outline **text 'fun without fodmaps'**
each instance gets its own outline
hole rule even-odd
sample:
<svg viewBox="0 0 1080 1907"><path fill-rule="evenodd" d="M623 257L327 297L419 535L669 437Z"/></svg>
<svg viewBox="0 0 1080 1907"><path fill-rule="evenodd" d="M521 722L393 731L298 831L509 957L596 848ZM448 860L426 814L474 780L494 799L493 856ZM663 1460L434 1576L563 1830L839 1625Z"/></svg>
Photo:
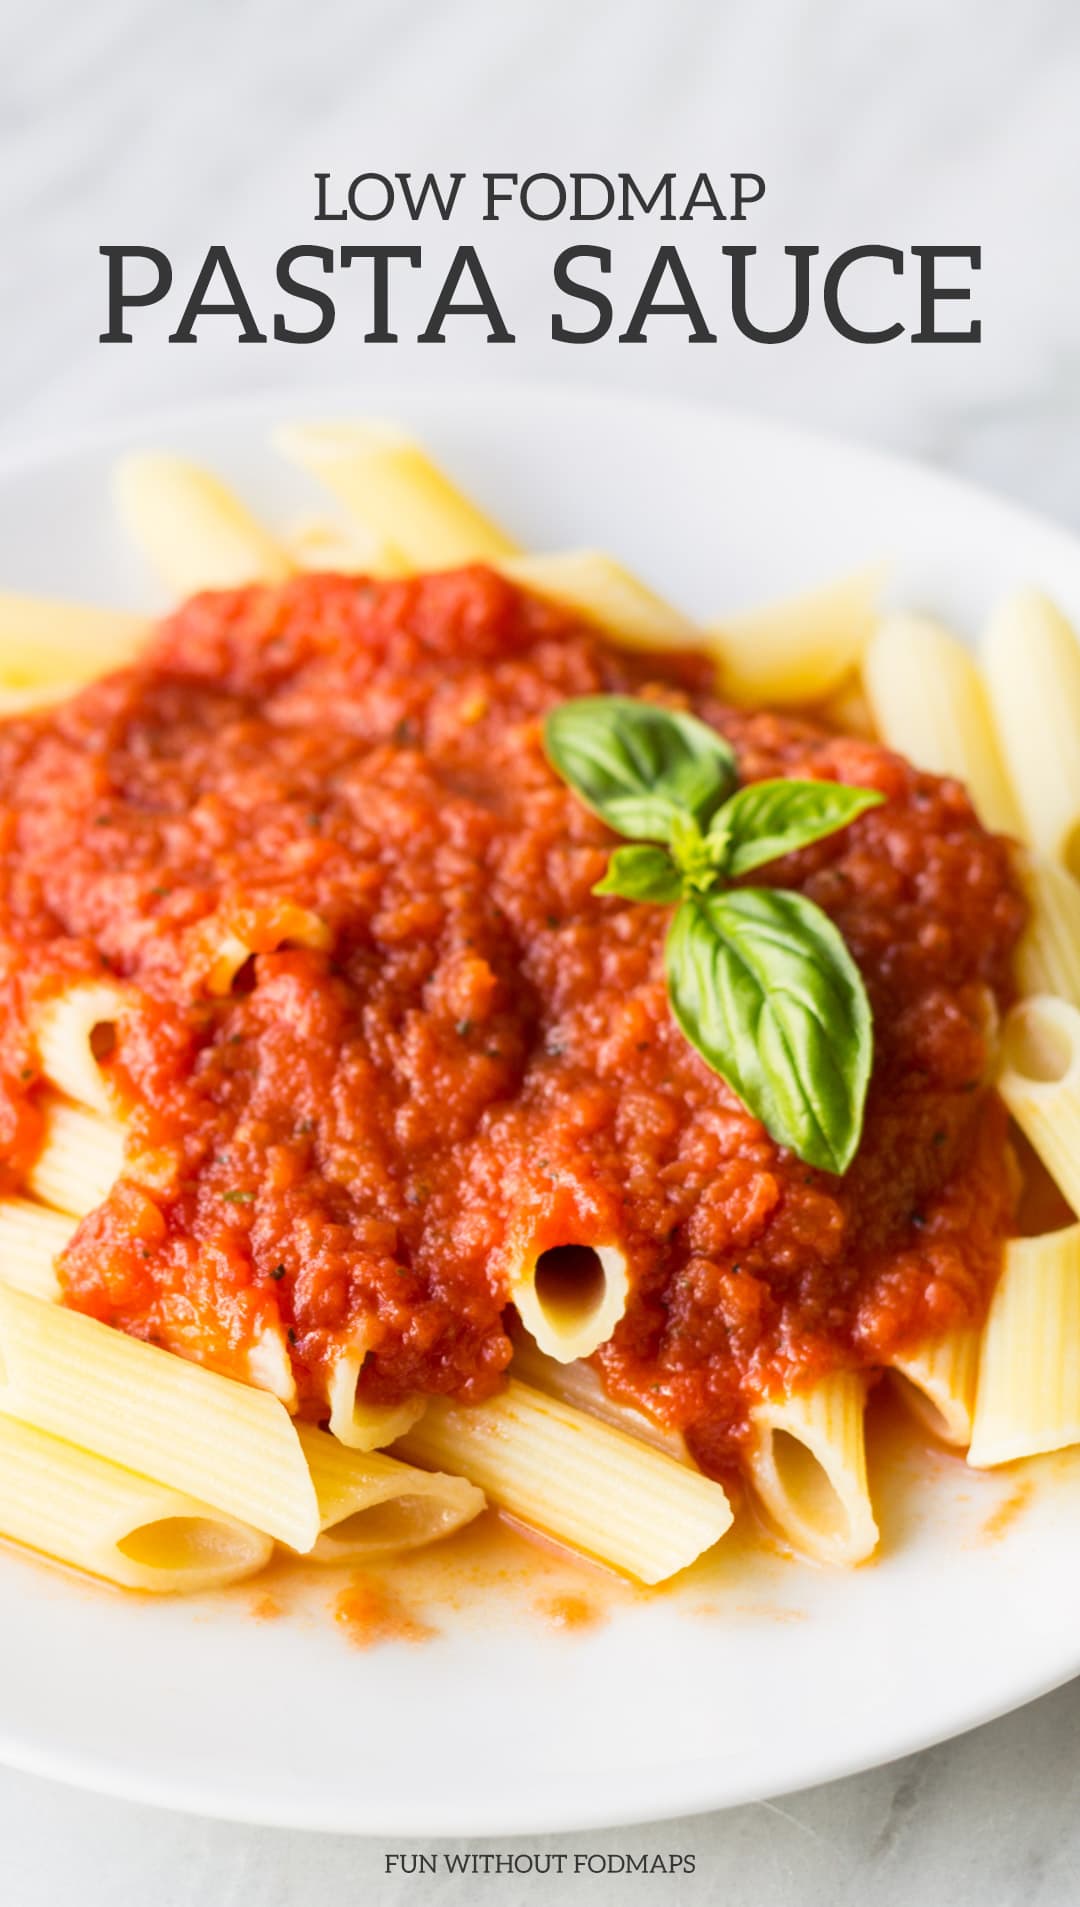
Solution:
<svg viewBox="0 0 1080 1907"><path fill-rule="evenodd" d="M468 1853L389 1853L384 1856L384 1872L391 1873L435 1875L439 1872L470 1875L531 1874L601 1875L622 1874L684 1876L694 1873L696 1856L691 1853L663 1853L643 1854L563 1852L537 1854L475 1851Z"/></svg>

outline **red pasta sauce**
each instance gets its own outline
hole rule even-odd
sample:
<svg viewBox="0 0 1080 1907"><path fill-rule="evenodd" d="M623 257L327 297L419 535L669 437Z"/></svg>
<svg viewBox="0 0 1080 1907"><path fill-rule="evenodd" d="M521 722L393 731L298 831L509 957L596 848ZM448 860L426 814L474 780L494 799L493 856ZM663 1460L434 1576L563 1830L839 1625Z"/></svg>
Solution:
<svg viewBox="0 0 1080 1907"><path fill-rule="evenodd" d="M50 711L0 724L0 967L3 1015L0 1149L14 1188L39 1142L41 1083L31 1030L34 1005L71 975L110 973L133 985L139 1001L110 1064L129 1110L128 1170L105 1205L84 1220L61 1264L68 1303L130 1332L238 1375L261 1328L283 1328L306 1412L320 1414L333 1350L366 1324L365 1391L387 1402L418 1389L475 1401L497 1389L511 1352L506 1327L510 1241L526 1219L541 1243L620 1241L633 1284L625 1317L596 1361L611 1392L689 1434L702 1463L720 1472L735 1458L750 1404L766 1390L840 1366L879 1366L900 1347L982 1317L1012 1218L1014 1187L1002 1108L985 1081L1024 910L1005 843L980 828L963 788L811 721L725 707L702 656L632 652L480 567L391 583L323 575L195 598L154 632L142 659ZM862 1146L843 1179L807 1166L773 1140L681 1036L669 1012L662 969L668 909L593 895L614 840L549 768L541 748L541 717L561 698L614 691L692 710L731 740L743 780L779 774L836 779L880 789L885 805L755 877L801 890L831 915L862 971L875 1017L875 1057ZM307 909L328 927L329 947L257 952L222 999L207 991L207 948L232 930L257 938L282 901Z"/></svg>

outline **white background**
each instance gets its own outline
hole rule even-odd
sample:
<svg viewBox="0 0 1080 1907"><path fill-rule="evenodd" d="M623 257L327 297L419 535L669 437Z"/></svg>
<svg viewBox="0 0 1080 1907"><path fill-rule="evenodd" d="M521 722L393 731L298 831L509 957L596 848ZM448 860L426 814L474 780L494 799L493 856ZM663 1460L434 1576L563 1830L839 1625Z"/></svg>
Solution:
<svg viewBox="0 0 1080 1907"><path fill-rule="evenodd" d="M644 0L408 5L309 0L307 5L41 0L0 23L0 424L10 449L170 404L274 388L357 387L358 405L376 403L379 383L559 379L723 401L924 456L1015 495L1073 525L1080 523L1080 132L1080 21L1070 0L862 0ZM631 1899L779 1903L1066 1903L1080 1892L1077 1810L1080 1691L1075 1686L958 1743L814 1793L690 1822L502 1849L695 1853L694 1879L384 1878L383 1846L183 1820L0 1773L3 1897L20 1907L75 1897L83 1907L315 1907L315 1903L584 1900L606 1907ZM785 301L784 244L819 244L823 263L846 245L982 244L985 262L974 293L985 336L979 346L853 345L836 339L817 310L799 341L766 349L739 339L726 315L725 243L757 244L762 318L777 323ZM230 320L205 320L196 346L165 343L207 245L228 244L264 331L273 325L273 261L290 244L420 243L424 261L393 300L397 346L365 346L369 301L363 266L326 282L340 303L333 335L315 347L235 344ZM745 224L530 224L516 214L482 224L475 180L482 170L698 174L763 173L767 196ZM689 346L681 319L656 319L647 346L553 344L550 262L565 244L611 245L610 291L622 329L657 243L678 243L720 341ZM315 226L312 174L466 171L456 220ZM133 316L134 344L104 346L105 280L99 245L157 244L174 260L177 293L166 307ZM450 320L445 346L416 345L454 243L476 242L517 343L490 347L479 319ZM915 282L868 272L858 310L866 322L916 321ZM719 596L725 531L715 526Z"/></svg>

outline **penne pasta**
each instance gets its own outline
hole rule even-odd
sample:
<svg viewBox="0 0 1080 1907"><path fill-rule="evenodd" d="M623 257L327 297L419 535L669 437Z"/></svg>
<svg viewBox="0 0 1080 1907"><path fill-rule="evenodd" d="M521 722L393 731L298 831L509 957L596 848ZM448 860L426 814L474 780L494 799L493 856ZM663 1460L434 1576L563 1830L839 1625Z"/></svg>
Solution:
<svg viewBox="0 0 1080 1907"><path fill-rule="evenodd" d="M587 550L553 554L516 556L500 560L496 567L514 582L540 596L547 597L606 629L622 644L629 647L689 649L715 646L692 621L654 592L610 556L598 551Z"/></svg>
<svg viewBox="0 0 1080 1907"><path fill-rule="evenodd" d="M864 1430L865 1380L859 1373L839 1371L802 1390L765 1401L751 1409L752 1435L747 1458L749 1478L768 1521L794 1548L814 1561L851 1566L868 1558L877 1545L878 1533L867 1485Z"/></svg>
<svg viewBox="0 0 1080 1907"><path fill-rule="evenodd" d="M967 1462L982 1469L1080 1442L1080 1223L1054 1233L1010 1240L1006 1248L1004 1270L995 1291L982 1339L973 1434Z"/></svg>
<svg viewBox="0 0 1080 1907"><path fill-rule="evenodd" d="M888 744L924 770L958 779L966 786L981 820L989 828L1015 837L1021 834L1021 816L1002 754L987 691L974 657L957 638L935 622L914 615L889 616L872 636L863 664L863 678L878 732Z"/></svg>
<svg viewBox="0 0 1080 1907"><path fill-rule="evenodd" d="M222 930L218 922L211 922L206 937L207 953L206 988L214 995L223 996L229 992L241 968L255 954L274 951L289 945L309 948L318 951L329 951L334 939L328 924L314 912L287 901L283 901L248 910L244 919L235 926Z"/></svg>
<svg viewBox="0 0 1080 1907"><path fill-rule="evenodd" d="M518 1332L514 1339L514 1353L511 1367L514 1378L661 1450L680 1461L690 1462L684 1438L677 1431L669 1431L632 1407L622 1405L609 1396L598 1373L589 1364L579 1361L564 1363L545 1355L526 1333Z"/></svg>
<svg viewBox="0 0 1080 1907"><path fill-rule="evenodd" d="M707 630L719 654L722 686L736 701L780 706L820 701L832 694L858 666L879 618L878 599L887 572L884 566L873 565L789 599L718 621Z"/></svg>
<svg viewBox="0 0 1080 1907"><path fill-rule="evenodd" d="M894 1160L939 1123L939 1076L921 1063L930 1040L965 1065L970 972L983 971L986 1020L1008 1008L1016 877L962 802L944 822L908 777L836 863L834 926L769 881L770 856L819 837L866 804L853 789L803 787L798 765L834 744L809 711L869 745L837 752L876 786L874 732L926 769L963 781L985 826L1020 840L1031 912L1001 1040L1000 1095L1073 1209L1080 1201L1080 652L1060 613L1034 593L1013 597L990 623L985 669L938 623L880 613L878 566L704 629L600 550L522 553L405 431L364 421L285 426L274 441L343 511L278 537L209 471L170 455L125 458L116 489L126 525L168 588L184 593L338 575L181 609L130 676L83 692L72 715L48 704L138 653L142 618L0 596L0 718L41 711L5 744L5 971L31 974L33 1060L4 1081L13 1133L44 1131L21 1195L0 1197L0 1533L133 1588L198 1588L250 1573L278 1542L319 1562L356 1561L438 1540L494 1507L649 1585L669 1578L719 1541L733 1521L727 1494L647 1412L672 1383L712 1468L743 1463L764 1520L794 1549L822 1564L862 1563L878 1544L865 1452L866 1370L826 1370L863 1342L872 1285L896 1261L894 1386L924 1426L983 1466L1080 1440L1080 1227L1010 1242L986 1327L915 1341L926 1312L910 1257L911 1193ZM985 1165L943 1149L926 1168L960 1250L997 1248L1011 1216ZM134 1195L110 1206L106 1262L64 1249L125 1173L160 1196L169 1249L151 1251ZM777 1293L737 1259L791 1189L801 1201ZM830 996L805 1040L768 1012L803 953ZM375 1341L413 1373L417 1393L392 1406L367 1401L364 1365ZM643 902L639 913L593 906L606 854L588 810L626 835L612 890ZM447 1399L448 1373L472 1396L503 1362L509 1304L520 1322L507 1387L479 1405ZM869 1075L904 1087L894 1133L862 1119ZM107 786L106 832L69 851L70 812ZM49 935L98 951L104 978L71 981ZM814 1228L844 1222L854 1243L843 1281L825 1263ZM121 1067L126 1017L151 1089L124 1131L135 1073ZM776 1330L791 1348L790 1391L761 1395ZM126 981L113 980L113 910L143 904L142 870L161 908L116 920ZM682 893L701 942L682 945L659 907ZM361 1289L377 1294L379 1337L346 1325ZM722 694L763 711L759 722L725 718L708 683L714 665ZM129 1335L86 1316L105 1280ZM798 1189L835 1166L833 1217ZM535 1210L519 1201L531 1146L545 1177ZM431 576L420 590L395 579L477 563L504 576ZM557 646L547 617L509 584L571 612ZM842 961L849 903L867 991ZM998 1127L987 1140L1006 1192L1013 1155ZM580 1139L583 1174L564 1203L566 1149ZM549 745L562 721L583 737L578 754ZM243 1384L206 1366L225 1343ZM857 1224L862 1198L874 1201L870 1243Z"/></svg>
<svg viewBox="0 0 1080 1907"><path fill-rule="evenodd" d="M54 681L44 680L34 685L5 686L0 681L0 718L28 715L67 700L84 685L72 678Z"/></svg>
<svg viewBox="0 0 1080 1907"><path fill-rule="evenodd" d="M970 1444L978 1370L980 1332L976 1328L956 1330L894 1357L889 1366L904 1402L929 1432L947 1445L963 1448Z"/></svg>
<svg viewBox="0 0 1080 1907"><path fill-rule="evenodd" d="M312 518L296 525L286 537L284 546L290 563L299 571L340 574L373 575L394 574L394 566L379 542L357 522L341 522L324 518Z"/></svg>
<svg viewBox="0 0 1080 1907"><path fill-rule="evenodd" d="M866 740L882 739L863 680L856 675L846 679L820 706L820 714L829 726L844 734Z"/></svg>
<svg viewBox="0 0 1080 1907"><path fill-rule="evenodd" d="M113 981L94 980L72 984L46 1002L35 1016L34 1031L41 1069L46 1079L69 1099L111 1118L116 1111L106 1063L114 1047L117 1026L131 1005L131 994Z"/></svg>
<svg viewBox="0 0 1080 1907"><path fill-rule="evenodd" d="M523 1326L543 1353L564 1364L585 1357L608 1341L625 1310L629 1289L628 1269L624 1253L614 1244L591 1246L568 1242L522 1259L511 1275L511 1296Z"/></svg>
<svg viewBox="0 0 1080 1907"><path fill-rule="evenodd" d="M461 1477L421 1470L378 1452L362 1453L345 1449L331 1434L303 1424L297 1429L318 1499L320 1532L310 1556L316 1562L358 1561L391 1552L419 1547L448 1536L473 1519L484 1507L483 1492Z"/></svg>
<svg viewBox="0 0 1080 1907"><path fill-rule="evenodd" d="M1065 1001L1041 994L1022 1001L1008 1013L1003 1027L1002 1068L997 1087L1008 1108L1074 1211L1080 1212L1080 1009Z"/></svg>
<svg viewBox="0 0 1080 1907"><path fill-rule="evenodd" d="M1030 912L1026 931L1017 952L1017 975L1023 994L1053 994L1080 1008L1080 882L1065 869L1050 862L1030 858L1022 865Z"/></svg>
<svg viewBox="0 0 1080 1907"><path fill-rule="evenodd" d="M44 1131L41 1147L27 1175L27 1187L42 1202L79 1219L106 1199L124 1167L124 1132L119 1124L55 1095L44 1101Z"/></svg>
<svg viewBox="0 0 1080 1907"><path fill-rule="evenodd" d="M62 1293L55 1268L55 1260L68 1244L75 1229L75 1218L23 1198L0 1198L0 1281L48 1302L58 1300Z"/></svg>
<svg viewBox="0 0 1080 1907"><path fill-rule="evenodd" d="M351 1449L369 1452L383 1448L405 1433L423 1413L426 1401L418 1396L396 1404L386 1405L370 1402L357 1396L357 1387L365 1353L357 1350L345 1350L335 1361L328 1388L329 1428L333 1437Z"/></svg>
<svg viewBox="0 0 1080 1907"><path fill-rule="evenodd" d="M287 555L234 494L218 478L183 459L142 452L124 458L116 472L116 492L120 515L129 533L166 586L181 597L206 589L232 588L257 581L279 581L289 574Z"/></svg>
<svg viewBox="0 0 1080 1907"><path fill-rule="evenodd" d="M0 683L7 696L23 690L32 698L25 706L38 706L40 701L57 699L101 674L131 662L145 632L147 619L138 615L83 605L0 592ZM9 703L1 712L22 713L22 708Z"/></svg>
<svg viewBox="0 0 1080 1907"><path fill-rule="evenodd" d="M281 1401L291 1414L298 1408L299 1400L296 1382L283 1328L278 1320L263 1325L249 1351L247 1358L247 1382L270 1393Z"/></svg>
<svg viewBox="0 0 1080 1907"><path fill-rule="evenodd" d="M274 437L275 447L327 486L377 544L379 571L443 569L476 562L494 563L517 554L516 545L463 495L417 443L395 426L379 422L360 421L340 424L292 424L279 428Z"/></svg>
<svg viewBox="0 0 1080 1907"><path fill-rule="evenodd" d="M108 1462L25 1423L0 1414L0 1534L127 1589L163 1593L187 1593L219 1588L255 1573L269 1561L272 1539L193 1498Z"/></svg>
<svg viewBox="0 0 1080 1907"><path fill-rule="evenodd" d="M420 1465L460 1472L480 1487L492 1502L516 1518L650 1585L677 1573L713 1544L729 1529L733 1515L722 1487L693 1469L558 1400L513 1380L486 1404L458 1406L433 1398L423 1418L397 1446L397 1453Z"/></svg>
<svg viewBox="0 0 1080 1907"><path fill-rule="evenodd" d="M296 1430L282 1404L267 1392L236 1382L76 1312L0 1286L0 1411L204 1502L300 1550L311 1549L320 1530L316 1496Z"/></svg>
<svg viewBox="0 0 1080 1907"><path fill-rule="evenodd" d="M1080 877L1080 644L1074 631L1050 600L1031 590L1017 593L1002 604L992 618L984 639L984 662L995 719L1023 818L1025 838L1037 854Z"/></svg>

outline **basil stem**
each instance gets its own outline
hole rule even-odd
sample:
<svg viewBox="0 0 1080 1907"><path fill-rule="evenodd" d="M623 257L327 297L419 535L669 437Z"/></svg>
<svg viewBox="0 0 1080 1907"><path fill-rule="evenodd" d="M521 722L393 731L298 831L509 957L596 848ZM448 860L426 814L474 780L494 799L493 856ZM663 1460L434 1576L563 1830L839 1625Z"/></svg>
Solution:
<svg viewBox="0 0 1080 1907"><path fill-rule="evenodd" d="M611 855L605 875L592 891L599 895L614 894L628 899L671 904L679 899L683 883L679 869L666 851L660 847L643 844L617 848Z"/></svg>

